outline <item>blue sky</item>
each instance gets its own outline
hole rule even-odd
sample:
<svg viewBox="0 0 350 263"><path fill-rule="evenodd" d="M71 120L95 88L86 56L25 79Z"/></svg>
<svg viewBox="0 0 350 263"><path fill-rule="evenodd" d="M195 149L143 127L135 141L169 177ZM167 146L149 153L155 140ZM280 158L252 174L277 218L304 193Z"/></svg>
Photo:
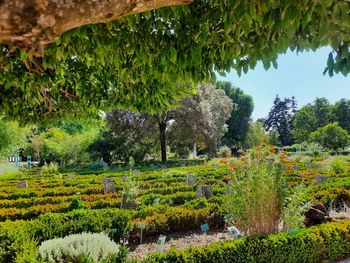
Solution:
<svg viewBox="0 0 350 263"><path fill-rule="evenodd" d="M234 86L240 87L246 93L252 96L254 101L254 111L252 117L255 119L266 116L273 104L273 100L277 94L281 97L290 97L294 95L297 100L299 108L306 104L311 102L317 97L325 97L332 103L342 98L350 99L350 74L346 77L340 74L335 75L331 78L327 75L322 74L326 64L330 48L323 48L313 52L305 52L297 54L290 52L279 56L277 70L272 67L266 72L260 62L255 69L250 71L246 74L242 73L240 78L233 70L224 77L218 76L218 80L223 80L232 82Z"/></svg>

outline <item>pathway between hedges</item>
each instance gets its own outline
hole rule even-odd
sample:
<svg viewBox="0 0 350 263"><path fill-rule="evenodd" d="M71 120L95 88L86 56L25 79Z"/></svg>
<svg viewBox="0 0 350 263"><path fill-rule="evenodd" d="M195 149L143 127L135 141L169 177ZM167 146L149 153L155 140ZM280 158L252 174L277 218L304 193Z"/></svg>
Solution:
<svg viewBox="0 0 350 263"><path fill-rule="evenodd" d="M193 246L206 246L206 239L202 232L193 232L179 232L167 235L166 241L164 247L164 252L168 251L172 246L179 250L187 248ZM131 258L145 258L149 253L156 252L157 246L157 238L148 238L141 244L129 244L128 246L130 251L129 256ZM207 237L207 243L211 244L215 242L222 241L232 240L233 238L230 233L226 230L209 230Z"/></svg>
<svg viewBox="0 0 350 263"><path fill-rule="evenodd" d="M198 231L192 231L190 232L179 232L168 234L165 243L163 252L169 251L171 247L181 250L193 246L206 246L206 239L202 232ZM142 259L146 257L149 253L156 252L157 248L157 238L146 238L142 244L138 243L128 245L129 249L129 258L137 258ZM232 240L233 238L229 232L225 229L220 230L209 230L207 237L207 245L220 241ZM350 263L350 259L346 259L333 263Z"/></svg>

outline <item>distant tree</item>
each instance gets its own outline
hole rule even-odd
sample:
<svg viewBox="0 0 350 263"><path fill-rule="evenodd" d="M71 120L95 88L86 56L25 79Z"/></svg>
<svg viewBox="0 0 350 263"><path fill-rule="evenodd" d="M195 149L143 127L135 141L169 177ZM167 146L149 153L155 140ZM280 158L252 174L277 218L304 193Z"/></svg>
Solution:
<svg viewBox="0 0 350 263"><path fill-rule="evenodd" d="M314 106L311 105L307 105L298 110L295 116L294 123L293 135L297 142L299 143L303 142L307 140L311 132L315 131L315 130L320 127L318 126L318 122L314 113Z"/></svg>
<svg viewBox="0 0 350 263"><path fill-rule="evenodd" d="M94 140L97 135L98 131L97 129L93 129L85 130L84 133L80 133L72 135L66 132L65 130L55 127L56 128L51 128L46 131L33 136L27 146L26 152L31 155L38 159L43 160L47 162L57 162L64 165L69 164L78 164L85 161L89 161L89 157L87 150L90 145Z"/></svg>
<svg viewBox="0 0 350 263"><path fill-rule="evenodd" d="M243 144L243 147L247 149L253 148L253 147L262 145L268 142L268 138L269 139L265 132L263 125L261 122L255 121L257 122L250 123L248 131Z"/></svg>
<svg viewBox="0 0 350 263"><path fill-rule="evenodd" d="M189 97L181 101L181 106L176 109L175 108L174 121L170 128L171 146L177 146L181 145L193 149L194 155L195 157L197 151L197 147L206 148L210 154L214 154L221 139L227 131L227 126L226 121L231 115L233 104L231 99L227 96L223 90L217 88L211 84L203 84L198 87L198 93L192 97Z"/></svg>
<svg viewBox="0 0 350 263"><path fill-rule="evenodd" d="M0 156L14 155L18 155L21 148L25 147L27 140L27 136L29 133L30 129L27 127L20 127L18 123L13 121L10 121L10 122L0 119Z"/></svg>
<svg viewBox="0 0 350 263"><path fill-rule="evenodd" d="M228 131L224 136L222 140L223 144L227 145L230 147L234 146L238 147L242 145L247 134L249 127L250 118L252 113L254 109L253 98L249 95L245 94L240 88L235 87L234 88L230 82L222 82L220 81L216 83L217 87L223 89L228 97L230 97L233 103L233 110L230 117L227 122L228 127Z"/></svg>
<svg viewBox="0 0 350 263"><path fill-rule="evenodd" d="M293 124L294 128L293 131L293 135L298 143L300 143L307 140L309 135L314 131L321 127L322 127L335 120L335 117L333 113L333 107L326 98L316 98L314 102L303 107L296 112L295 117Z"/></svg>
<svg viewBox="0 0 350 263"><path fill-rule="evenodd" d="M265 129L271 134L277 131L279 140L282 146L287 146L293 144L292 127L293 129L293 121L296 110L296 101L294 97L281 99L277 95L273 103L274 104L268 115L264 124Z"/></svg>
<svg viewBox="0 0 350 263"><path fill-rule="evenodd" d="M344 99L344 98L337 102L336 102L333 108L333 114L335 119L343 129L347 130L350 134L350 100Z"/></svg>
<svg viewBox="0 0 350 263"><path fill-rule="evenodd" d="M128 161L129 157L133 157L137 162L142 161L147 153L156 145L158 130L156 126L157 123L155 119L146 114L140 114L129 111L117 110L113 110L113 111L106 113L106 118L108 131L109 135L105 134L104 137L108 142L114 146L111 154L114 160Z"/></svg>
<svg viewBox="0 0 350 263"><path fill-rule="evenodd" d="M336 151L349 145L349 135L347 131L339 126L339 124L335 122L336 123L331 123L326 125L326 126L320 128L310 134L309 141L318 143L325 148Z"/></svg>
<svg viewBox="0 0 350 263"><path fill-rule="evenodd" d="M334 120L334 117L332 113L332 106L326 98L316 98L314 102L314 111L317 122L317 126L320 127L322 127L328 124Z"/></svg>

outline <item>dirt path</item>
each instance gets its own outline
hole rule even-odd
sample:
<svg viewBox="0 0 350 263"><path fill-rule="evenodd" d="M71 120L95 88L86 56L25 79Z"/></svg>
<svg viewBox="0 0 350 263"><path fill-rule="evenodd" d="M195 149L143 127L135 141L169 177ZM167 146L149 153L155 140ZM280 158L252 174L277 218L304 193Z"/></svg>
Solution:
<svg viewBox="0 0 350 263"><path fill-rule="evenodd" d="M168 251L172 246L179 250L187 248L193 246L206 246L206 240L205 235L200 232L179 232L177 233L167 235L166 240L164 247L164 252ZM128 246L130 251L129 256L131 258L145 258L149 253L156 252L157 248L157 243L158 238L152 238L146 240L141 244L132 244ZM208 231L207 239L207 243L210 244L215 242L222 241L232 240L233 238L230 233L226 230L214 231Z"/></svg>

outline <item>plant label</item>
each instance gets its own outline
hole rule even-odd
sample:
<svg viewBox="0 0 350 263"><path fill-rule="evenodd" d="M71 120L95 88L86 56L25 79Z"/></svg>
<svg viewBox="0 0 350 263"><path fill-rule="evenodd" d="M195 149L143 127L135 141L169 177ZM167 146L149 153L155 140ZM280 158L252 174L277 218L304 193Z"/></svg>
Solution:
<svg viewBox="0 0 350 263"><path fill-rule="evenodd" d="M106 184L111 182L111 178L103 178L102 181L103 184Z"/></svg>
<svg viewBox="0 0 350 263"><path fill-rule="evenodd" d="M196 177L192 175L188 175L186 178L186 184L191 185L195 185L197 183L197 179Z"/></svg>
<svg viewBox="0 0 350 263"><path fill-rule="evenodd" d="M289 232L292 234L297 234L297 230L293 229L292 228Z"/></svg>
<svg viewBox="0 0 350 263"><path fill-rule="evenodd" d="M122 182L128 182L131 180L126 176L122 176L121 179Z"/></svg>
<svg viewBox="0 0 350 263"><path fill-rule="evenodd" d="M70 174L68 175L67 176L67 180L72 181L74 178L75 177L71 174Z"/></svg>
<svg viewBox="0 0 350 263"><path fill-rule="evenodd" d="M140 175L140 171L138 170L134 170L133 173L133 175L137 176Z"/></svg>
<svg viewBox="0 0 350 263"><path fill-rule="evenodd" d="M243 237L242 236L242 235L239 231L235 226L230 226L232 227L228 227L228 229L231 235L235 238Z"/></svg>
<svg viewBox="0 0 350 263"><path fill-rule="evenodd" d="M315 185L323 183L327 181L328 177L326 176L314 176L315 181L314 184Z"/></svg>
<svg viewBox="0 0 350 263"><path fill-rule="evenodd" d="M202 232L207 232L209 230L209 226L206 222L204 225L203 223L200 227Z"/></svg>
<svg viewBox="0 0 350 263"><path fill-rule="evenodd" d="M138 226L138 228L142 230L146 228L147 224L145 223L139 223Z"/></svg>
<svg viewBox="0 0 350 263"><path fill-rule="evenodd" d="M196 192L196 198L203 198L201 197L209 198L213 197L213 195L212 191L211 186L205 185L203 186L198 186Z"/></svg>
<svg viewBox="0 0 350 263"><path fill-rule="evenodd" d="M22 182L18 182L17 186L19 187L17 188L28 188L28 184L27 181L20 181Z"/></svg>
<svg viewBox="0 0 350 263"><path fill-rule="evenodd" d="M114 182L111 182L104 184L104 194L115 193L116 191Z"/></svg>
<svg viewBox="0 0 350 263"><path fill-rule="evenodd" d="M166 240L166 236L162 235L160 235L157 242L157 252L163 252L164 246Z"/></svg>
<svg viewBox="0 0 350 263"><path fill-rule="evenodd" d="M229 183L226 184L226 189L225 193L226 195L230 195L231 193L231 187L232 181L231 180L227 182Z"/></svg>

